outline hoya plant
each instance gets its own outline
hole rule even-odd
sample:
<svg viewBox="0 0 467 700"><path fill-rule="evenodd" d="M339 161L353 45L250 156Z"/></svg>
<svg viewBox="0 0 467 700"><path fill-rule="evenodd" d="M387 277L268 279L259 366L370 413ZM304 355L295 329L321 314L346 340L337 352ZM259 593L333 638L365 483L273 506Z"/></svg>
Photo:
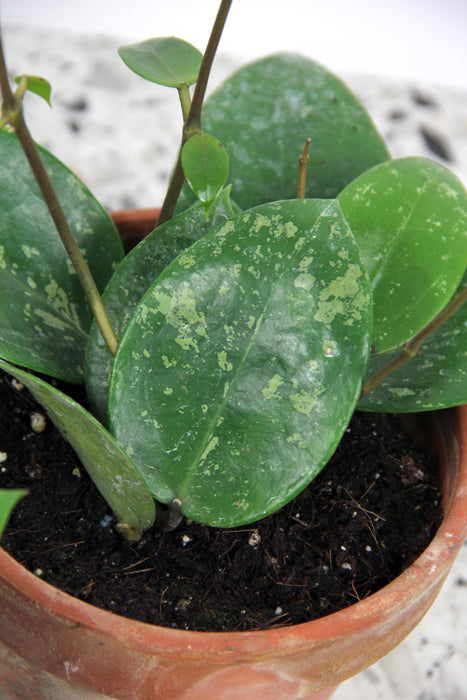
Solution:
<svg viewBox="0 0 467 700"><path fill-rule="evenodd" d="M184 516L211 526L229 527L254 522L276 511L307 486L332 456L355 410L403 412L425 411L465 403L467 394L467 193L458 178L443 166L422 156L394 160L361 103L338 78L307 57L288 53L270 56L240 69L205 100L208 75L231 2L222 1L205 54L178 38L158 38L119 48L120 57L138 76L178 90L183 117L180 151L155 230L125 256L113 220L69 169L33 141L23 117L23 95L30 90L50 100L50 84L35 76L21 75L13 92L1 52L0 73L3 101L0 138L0 367L27 386L78 454L127 537L136 537L155 522L171 528ZM84 408L43 376L85 385L89 404ZM0 509L6 512L22 494L10 493Z"/></svg>

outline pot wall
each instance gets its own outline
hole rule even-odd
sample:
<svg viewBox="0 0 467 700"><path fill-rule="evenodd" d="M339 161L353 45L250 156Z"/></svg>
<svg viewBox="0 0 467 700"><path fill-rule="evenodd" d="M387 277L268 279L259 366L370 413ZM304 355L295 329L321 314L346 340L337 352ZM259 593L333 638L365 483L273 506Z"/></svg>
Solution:
<svg viewBox="0 0 467 700"><path fill-rule="evenodd" d="M126 254L144 237L154 230L160 212L160 208L144 208L142 209L119 210L112 213L112 218L117 228L123 243Z"/></svg>

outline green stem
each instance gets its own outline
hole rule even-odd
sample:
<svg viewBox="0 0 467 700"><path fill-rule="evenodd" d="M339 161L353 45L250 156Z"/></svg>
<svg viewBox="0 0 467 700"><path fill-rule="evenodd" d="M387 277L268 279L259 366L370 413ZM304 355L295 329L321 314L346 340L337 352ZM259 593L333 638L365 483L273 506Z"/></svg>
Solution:
<svg viewBox="0 0 467 700"><path fill-rule="evenodd" d="M201 65L193 96L190 112L185 126L188 132L194 128L200 130L201 128L201 113L210 74L214 59L227 18L233 0L222 0L215 20Z"/></svg>
<svg viewBox="0 0 467 700"><path fill-rule="evenodd" d="M24 120L21 103L12 92L8 80L2 44L0 39L0 84L3 98L2 115L9 116L8 121L14 129L44 198L46 204L65 248L79 279L109 350L114 355L117 349L118 341L109 321L100 295L88 266L74 238L52 184L41 159L35 143L31 136Z"/></svg>
<svg viewBox="0 0 467 700"><path fill-rule="evenodd" d="M27 89L28 83L28 77L26 76L22 76L19 84L15 91L15 96L18 100L22 101L22 100Z"/></svg>
<svg viewBox="0 0 467 700"><path fill-rule="evenodd" d="M179 87L178 90L182 111L184 124L186 122L191 106L191 98L188 86L184 84Z"/></svg>
<svg viewBox="0 0 467 700"><path fill-rule="evenodd" d="M86 261L75 240L51 182L43 164L36 146L25 124L22 113L14 124L15 130L43 196L51 216L90 305L104 339L112 355L115 355L118 344L118 340L108 319L101 297Z"/></svg>
<svg viewBox="0 0 467 700"><path fill-rule="evenodd" d="M457 296L453 298L449 304L445 306L439 314L410 340L402 346L401 352L379 370L371 377L367 381L363 386L360 398L362 398L370 393L390 375L395 371L406 363L416 355L422 343L462 306L467 300L467 287L465 287Z"/></svg>
<svg viewBox="0 0 467 700"><path fill-rule="evenodd" d="M2 38L0 32L0 88L3 102L2 105L2 117L14 112L17 108L17 101L13 94L9 83L4 55Z"/></svg>
<svg viewBox="0 0 467 700"><path fill-rule="evenodd" d="M10 120L10 116L7 112L5 115L0 118L0 130L2 129L9 124Z"/></svg>
<svg viewBox="0 0 467 700"><path fill-rule="evenodd" d="M201 133L201 113L209 77L213 62L232 1L233 0L221 0L219 8L202 61L189 112L184 124L181 143L176 164L161 210L157 224L159 226L172 217L185 179L181 162L181 153L184 145L188 139L195 134Z"/></svg>
<svg viewBox="0 0 467 700"><path fill-rule="evenodd" d="M166 532L172 531L178 527L183 518L181 507L182 504L179 498L174 498L171 502L166 510L159 508L157 509L155 525L158 530Z"/></svg>

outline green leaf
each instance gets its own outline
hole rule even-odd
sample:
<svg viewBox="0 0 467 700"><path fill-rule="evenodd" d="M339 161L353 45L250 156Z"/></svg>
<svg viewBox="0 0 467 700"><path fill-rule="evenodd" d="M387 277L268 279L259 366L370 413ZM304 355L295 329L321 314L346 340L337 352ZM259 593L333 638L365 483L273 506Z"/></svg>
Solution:
<svg viewBox="0 0 467 700"><path fill-rule="evenodd" d="M467 304L465 304L422 344L417 355L391 375L371 393L359 402L358 408L371 411L414 412L445 408L467 403ZM375 357L370 360L368 371L368 378L397 355L397 351L391 354ZM467 271L458 290L467 289Z"/></svg>
<svg viewBox="0 0 467 700"><path fill-rule="evenodd" d="M5 489L0 489L0 539L7 524L12 511L20 499L27 495L27 490L21 489L13 489L9 490Z"/></svg>
<svg viewBox="0 0 467 700"><path fill-rule="evenodd" d="M6 131L0 131L0 356L14 363L72 382L82 382L84 353L92 315L90 308L50 216L16 136ZM102 292L124 253L116 228L109 216L75 175L48 152L40 148L41 155L79 246L83 252L99 289Z"/></svg>
<svg viewBox="0 0 467 700"><path fill-rule="evenodd" d="M37 76L27 75L21 75L14 78L16 84L20 84L23 79L27 79L26 91L27 90L41 97L51 106L50 98L51 96L51 86L49 82L45 79L41 77Z"/></svg>
<svg viewBox="0 0 467 700"><path fill-rule="evenodd" d="M35 398L45 409L50 418L67 441L71 444L94 483L119 520L138 530L145 530L153 524L155 517L155 504L143 481L130 460L107 430L88 412L80 405L68 396L35 376L12 366L0 359L0 367L23 383Z"/></svg>
<svg viewBox="0 0 467 700"><path fill-rule="evenodd" d="M118 337L122 334L125 327L141 298L156 278L174 258L210 229L232 217L234 213L228 188L222 193L213 206L207 221L202 205L197 205L182 214L171 219L156 229L139 243L124 259L110 281L103 295L103 301L111 323ZM108 386L113 360L103 340L95 320L91 327L86 354L85 367L85 380L88 397L94 413L103 423L107 424L107 408Z"/></svg>
<svg viewBox="0 0 467 700"><path fill-rule="evenodd" d="M203 56L200 51L186 41L173 37L163 37L150 39L139 43L122 46L118 49L118 53L126 65L138 75L152 82L165 86L179 88L184 85L188 86L196 82Z"/></svg>
<svg viewBox="0 0 467 700"><path fill-rule="evenodd" d="M360 102L340 80L313 61L299 55L286 53L271 56L255 62L241 69L223 83L207 100L203 109L202 123L204 131L214 134L223 144L230 158L229 182L233 185L232 196L243 210L262 203L297 197L298 159L303 150L307 137L311 138L307 176L306 197L334 198L352 179L368 168L389 158L387 148ZM187 187L177 209L182 211L193 198Z"/></svg>
<svg viewBox="0 0 467 700"><path fill-rule="evenodd" d="M198 198L202 202L207 217L212 205L222 189L228 176L229 166L229 161L227 153L222 144L214 137L208 134L199 134L188 139L183 148L181 158L184 174L188 183Z"/></svg>
<svg viewBox="0 0 467 700"><path fill-rule="evenodd" d="M112 431L131 454L153 494L163 503L179 497L184 515L210 525L229 526L251 522L274 511L304 488L331 456L349 420L359 394L368 356L371 306L368 281L353 237L335 201L299 200L264 205L244 213L205 235L177 258L163 272L141 300L122 337L111 378L109 409Z"/></svg>
<svg viewBox="0 0 467 700"><path fill-rule="evenodd" d="M374 167L361 175L346 187L338 197L342 209L359 245L363 262L372 281L374 308L372 354L385 353L402 345L428 323L447 303L457 288L467 266L467 194L463 185L453 173L439 164L421 156L390 161Z"/></svg>

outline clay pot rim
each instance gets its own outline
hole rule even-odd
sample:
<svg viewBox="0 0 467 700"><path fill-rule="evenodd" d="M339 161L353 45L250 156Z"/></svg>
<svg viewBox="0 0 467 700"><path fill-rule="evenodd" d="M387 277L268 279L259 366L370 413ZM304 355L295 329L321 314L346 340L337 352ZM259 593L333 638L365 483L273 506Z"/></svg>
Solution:
<svg viewBox="0 0 467 700"><path fill-rule="evenodd" d="M349 607L319 619L294 626L263 630L224 632L210 632L177 630L132 620L86 603L54 587L27 570L0 548L0 576L8 580L19 592L35 601L36 605L50 608L56 615L65 617L80 625L99 630L108 636L118 638L130 647L143 645L146 649L168 649L187 653L205 650L247 652L253 648L273 651L277 645L295 650L313 640L321 641L364 628L373 620L383 617L389 600L400 602L407 600L403 607L410 605L411 596L406 594L413 588L413 580L430 578L433 585L445 577L467 535L467 444L463 445L461 453L460 434L467 435L467 404L457 408L433 412L432 417L438 436L442 440L441 450L445 455L449 448L443 437L443 430L451 420L456 428L455 458L460 460L460 470L457 478L456 499L447 504L447 511L437 534L425 551L398 577L386 586L367 598ZM418 589L412 595L420 597Z"/></svg>

